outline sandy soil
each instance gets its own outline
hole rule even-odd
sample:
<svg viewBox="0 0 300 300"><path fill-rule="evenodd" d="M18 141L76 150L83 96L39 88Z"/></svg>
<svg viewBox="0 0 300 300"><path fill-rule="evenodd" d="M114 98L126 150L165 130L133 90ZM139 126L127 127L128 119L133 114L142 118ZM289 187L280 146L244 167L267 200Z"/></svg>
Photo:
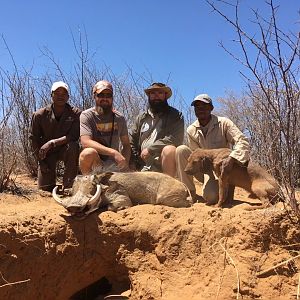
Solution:
<svg viewBox="0 0 300 300"><path fill-rule="evenodd" d="M258 199L249 199L247 192L236 189L234 205L230 208L219 209L198 203L191 207L178 209L161 206L141 205L115 213L102 211L98 211L82 221L75 220L67 216L63 208L56 204L49 193L39 192L34 181L25 175L18 177L16 181L20 194L16 195L5 193L0 194L0 299L96 299L103 299L105 295L127 293L130 299L257 299L298 299L299 295L300 253L300 228L298 223L284 208L281 203L267 209L251 211L244 210L251 203L259 203ZM272 268L281 263L277 268Z"/></svg>

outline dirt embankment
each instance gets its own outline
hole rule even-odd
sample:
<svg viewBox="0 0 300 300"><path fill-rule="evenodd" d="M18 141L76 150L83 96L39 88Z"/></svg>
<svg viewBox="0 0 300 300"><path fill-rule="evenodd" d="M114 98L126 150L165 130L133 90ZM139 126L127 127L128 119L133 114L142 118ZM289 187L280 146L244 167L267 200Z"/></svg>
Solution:
<svg viewBox="0 0 300 300"><path fill-rule="evenodd" d="M250 201L242 191L237 190L235 198L243 201L236 201L233 208L218 209L199 203L190 208L178 209L160 206L141 205L117 213L109 212L96 212L84 220L78 221L63 215L65 211L52 200L50 194L39 194L31 181L27 186L32 185L32 192L25 197L0 194L0 299L74 299L93 299L97 293L99 299L103 299L104 295L131 290L130 299L261 299L296 299L299 280L300 260L296 257L300 252L300 228L280 205L263 210L249 211L243 210L247 205L244 201ZM273 266L290 259L292 260L273 269ZM93 287L85 288L94 283Z"/></svg>

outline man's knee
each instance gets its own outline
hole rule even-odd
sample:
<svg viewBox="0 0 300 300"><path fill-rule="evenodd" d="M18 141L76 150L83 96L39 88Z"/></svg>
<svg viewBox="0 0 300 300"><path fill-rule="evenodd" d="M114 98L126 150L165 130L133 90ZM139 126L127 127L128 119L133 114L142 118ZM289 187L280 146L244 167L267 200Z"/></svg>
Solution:
<svg viewBox="0 0 300 300"><path fill-rule="evenodd" d="M218 201L218 194L213 191L209 190L211 191L203 191L203 197L206 203L210 205L213 205L217 203Z"/></svg>
<svg viewBox="0 0 300 300"><path fill-rule="evenodd" d="M101 161L98 153L95 149L91 148L86 148L80 153L79 160L79 166L81 171L83 175L85 175L91 172L94 167L101 165Z"/></svg>
<svg viewBox="0 0 300 300"><path fill-rule="evenodd" d="M204 184L203 189L203 197L208 204L212 205L217 203L218 201L218 191L219 193L218 185L218 181L213 179L209 179L207 183Z"/></svg>
<svg viewBox="0 0 300 300"><path fill-rule="evenodd" d="M188 158L192 152L190 148L187 146L185 145L181 145L177 147L175 152L176 158Z"/></svg>
<svg viewBox="0 0 300 300"><path fill-rule="evenodd" d="M161 156L162 157L166 157L173 156L175 155L176 147L172 145L168 145L166 146L162 149Z"/></svg>
<svg viewBox="0 0 300 300"><path fill-rule="evenodd" d="M95 149L91 148L84 148L80 154L79 159L80 162L91 162L97 159L99 159L99 157L98 153Z"/></svg>

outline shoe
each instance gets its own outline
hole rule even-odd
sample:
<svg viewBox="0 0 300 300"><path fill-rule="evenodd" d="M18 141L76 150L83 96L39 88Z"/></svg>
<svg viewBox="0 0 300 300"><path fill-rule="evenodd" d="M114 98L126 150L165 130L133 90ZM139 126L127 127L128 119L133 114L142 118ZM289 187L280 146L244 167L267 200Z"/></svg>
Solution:
<svg viewBox="0 0 300 300"><path fill-rule="evenodd" d="M194 190L190 191L190 192L192 199L193 203L197 203L197 199L198 195L197 195L195 190Z"/></svg>
<svg viewBox="0 0 300 300"><path fill-rule="evenodd" d="M193 203L205 203L205 202L202 196L198 195L195 190L191 191L190 192L192 197Z"/></svg>

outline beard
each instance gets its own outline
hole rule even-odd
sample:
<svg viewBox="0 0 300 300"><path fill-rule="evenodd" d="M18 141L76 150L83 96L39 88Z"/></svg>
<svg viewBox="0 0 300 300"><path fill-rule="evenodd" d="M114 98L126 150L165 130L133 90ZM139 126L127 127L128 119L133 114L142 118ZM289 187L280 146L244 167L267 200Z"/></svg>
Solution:
<svg viewBox="0 0 300 300"><path fill-rule="evenodd" d="M152 100L148 100L150 110L154 113L165 112L168 108L169 106L167 101L165 100L158 100L154 99Z"/></svg>
<svg viewBox="0 0 300 300"><path fill-rule="evenodd" d="M97 105L96 106L96 110L99 115L104 115L108 114L112 112L112 105L104 103L103 104Z"/></svg>

